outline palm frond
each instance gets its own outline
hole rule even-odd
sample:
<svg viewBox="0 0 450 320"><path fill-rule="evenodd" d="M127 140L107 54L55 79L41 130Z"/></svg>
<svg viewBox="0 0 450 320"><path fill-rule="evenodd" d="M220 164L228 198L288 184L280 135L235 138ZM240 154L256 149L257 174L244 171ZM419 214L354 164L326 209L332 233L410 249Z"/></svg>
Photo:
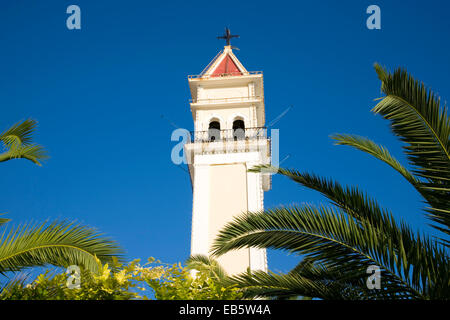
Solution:
<svg viewBox="0 0 450 320"><path fill-rule="evenodd" d="M413 174L396 160L389 152L385 147L378 145L371 140L366 138L355 135L337 134L330 137L336 141L336 145L344 145L353 147L359 150L367 153L386 163L401 174L403 177L415 187L418 188L420 184L419 180L415 178ZM419 192L422 190L418 190Z"/></svg>
<svg viewBox="0 0 450 320"><path fill-rule="evenodd" d="M285 176L298 183L306 187L321 193L330 200L335 205L339 207L356 219L369 219L370 223L377 227L385 228L385 232L391 232L395 235L395 230L397 230L398 226L391 227L394 220L391 213L382 209L375 200L370 198L356 187L342 187L339 183L319 177L315 175L306 173L302 173L296 170L280 168L276 168L269 165L262 165L253 167L248 171L253 172L267 172L278 173ZM413 232L402 222L399 224L404 228L403 232L409 234ZM417 189L422 195L426 192L422 189L419 182ZM440 239L441 243L448 246L448 241L444 239ZM441 231L446 232L447 230L443 228Z"/></svg>
<svg viewBox="0 0 450 320"><path fill-rule="evenodd" d="M318 263L312 259L306 258L301 261L293 270L286 274L278 274L271 272L256 271L251 273L244 273L228 278L226 283L236 286L242 290L245 298L265 298L290 299L301 296L303 297L336 300L396 299L408 298L410 296L401 291L397 291L398 287L387 287L385 284L382 288L375 290L368 289L365 279L367 275L364 271L357 275L354 272L350 278L347 274L342 272L339 268L335 268Z"/></svg>
<svg viewBox="0 0 450 320"><path fill-rule="evenodd" d="M326 284L322 282L309 279L298 274L282 274L268 273L261 271L257 271L250 273L244 273L231 277L228 281L229 285L234 285L243 290L243 298L270 298L285 299L300 296L312 297L316 298L338 300L343 299L343 288L336 282L330 284Z"/></svg>
<svg viewBox="0 0 450 320"><path fill-rule="evenodd" d="M39 160L43 160L48 158L47 153L43 147L38 145L31 145L27 146L19 146L12 148L7 152L0 154L0 162L9 161L7 160L17 159L21 158L29 160L38 165L41 166L41 164Z"/></svg>
<svg viewBox="0 0 450 320"><path fill-rule="evenodd" d="M29 119L22 122L17 123L2 133L0 135L0 140L4 146L4 152L0 154L0 162L9 161L7 160L22 158L27 159L38 165L41 165L39 160L43 160L48 158L48 154L42 146L36 144L32 144L32 135L38 122Z"/></svg>
<svg viewBox="0 0 450 320"><path fill-rule="evenodd" d="M36 225L26 224L13 228L5 229L0 238L0 273L4 273L10 271L19 271L26 267L43 266L49 264L56 266L66 267L70 265L77 265L95 272L97 271L98 265L96 257L103 262L107 262L111 261L113 256L121 256L122 251L116 243L100 234L95 229L71 222L59 221L54 221L50 223L43 223Z"/></svg>
<svg viewBox="0 0 450 320"><path fill-rule="evenodd" d="M27 119L29 120L22 121L15 124L0 134L0 139L6 146L10 146L16 143L24 145L29 145L32 141L32 134L37 126L37 122L31 119Z"/></svg>
<svg viewBox="0 0 450 320"><path fill-rule="evenodd" d="M413 234L405 234L399 239L409 239L399 247L392 240L389 234L384 233L378 228L374 228L368 221L358 222L345 216L342 211L323 207L319 209L309 206L280 208L258 213L247 213L236 218L220 231L213 246L214 254L219 255L232 250L248 247L279 249L294 253L305 255L317 261L322 262L333 268L338 268L344 273L352 274L358 277L370 265L376 265L380 267L383 273L383 279L388 285L390 291L401 292L411 297L422 298L426 296L435 296L443 290L448 290L448 260L443 252L429 239L415 239ZM426 255L413 254L419 247L426 251ZM438 288L434 285L439 281L444 281L444 285ZM437 270L430 262L440 261Z"/></svg>
<svg viewBox="0 0 450 320"><path fill-rule="evenodd" d="M438 229L450 235L450 220L449 216L450 204L450 119L448 115L446 106L441 108L439 98L423 84L413 78L406 70L398 69L392 74L376 63L375 68L382 85L382 90L386 96L374 107L372 111L381 115L391 122L391 129L405 144L404 149L410 162L414 167L414 173L428 181L422 185L426 191L424 197L431 207L427 210L429 219L444 226L434 225Z"/></svg>
<svg viewBox="0 0 450 320"><path fill-rule="evenodd" d="M293 169L275 168L268 165L254 166L248 171L255 172L267 171L276 172L284 176L305 187L319 192L331 201L331 203L342 209L348 214L359 221L364 222L368 222L374 227L383 229L386 232L392 232L398 229L392 214L388 211L381 208L379 204L356 187L344 187L337 182L330 179L322 178L316 175L308 173L303 173ZM410 233L412 231L405 228L404 232Z"/></svg>

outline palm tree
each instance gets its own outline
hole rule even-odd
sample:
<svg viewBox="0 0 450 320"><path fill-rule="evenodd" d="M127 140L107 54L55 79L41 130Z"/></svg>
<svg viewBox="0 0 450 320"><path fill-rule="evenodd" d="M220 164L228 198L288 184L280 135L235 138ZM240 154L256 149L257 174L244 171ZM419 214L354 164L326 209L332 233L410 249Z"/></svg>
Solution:
<svg viewBox="0 0 450 320"><path fill-rule="evenodd" d="M5 229L0 236L0 274L19 271L27 267L44 266L49 264L60 267L66 267L70 265L76 265L96 273L98 266L96 257L103 263L111 261L114 256L120 257L122 252L116 242L99 233L94 229L74 222L62 221L50 221L37 224L26 223L15 227L9 227L5 226L10 219L0 218L0 228ZM26 120L13 126L0 134L0 140L3 144L4 153L0 153L0 162L21 158L27 159L40 166L40 161L49 157L42 146L33 144L32 135L36 127L36 120Z"/></svg>
<svg viewBox="0 0 450 320"><path fill-rule="evenodd" d="M378 202L354 186L343 186L331 179L325 179L309 173L263 166L252 168L252 172L277 172L306 187L319 192L330 201L332 205L318 207L307 205L277 208L261 212L247 213L237 217L221 230L213 245L213 253L218 256L236 248L251 247L278 249L305 256L303 260L287 274L266 273L261 271L237 275L233 279L246 293L246 297L289 297L300 295L325 299L448 299L450 295L450 273L448 251L450 200L450 123L446 107L441 108L439 100L433 92L417 81L403 69L397 69L393 74L376 64L375 69L382 84L382 90L385 95L372 110L390 121L392 131L404 144L404 151L412 168L408 170L383 147L366 138L353 135L334 135L335 144L351 146L372 155L391 166L413 185L427 204L425 211L433 226L442 233L438 238L413 231L403 220L397 222L390 211L381 207ZM373 264L381 269L381 289L369 289L367 282L367 270Z"/></svg>

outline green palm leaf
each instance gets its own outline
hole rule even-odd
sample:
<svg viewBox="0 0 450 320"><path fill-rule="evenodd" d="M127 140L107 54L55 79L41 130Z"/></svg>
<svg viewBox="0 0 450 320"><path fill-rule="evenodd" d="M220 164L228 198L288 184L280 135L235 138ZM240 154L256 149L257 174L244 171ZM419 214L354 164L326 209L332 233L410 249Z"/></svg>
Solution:
<svg viewBox="0 0 450 320"><path fill-rule="evenodd" d="M228 280L229 284L237 285L244 293L244 298L269 298L286 299L299 296L314 297L324 299L340 300L344 298L343 292L343 288L337 281L329 284L321 281L311 280L296 273L292 274L282 274L268 273L261 271L256 271L251 273L244 273L234 276Z"/></svg>
<svg viewBox="0 0 450 320"><path fill-rule="evenodd" d="M24 224L15 228L5 229L0 239L0 273L12 271L18 271L26 267L43 266L49 264L56 266L66 267L70 265L77 265L93 272L97 272L98 264L96 257L103 262L107 262L111 261L113 256L120 256L122 252L116 243L100 234L95 229L71 222L57 221L49 223L43 223L38 225Z"/></svg>
<svg viewBox="0 0 450 320"><path fill-rule="evenodd" d="M326 197L335 205L343 210L355 219L362 222L368 222L374 227L382 229L382 231L387 233L394 232L400 228L395 223L391 213L381 208L377 202L362 192L356 187L342 187L339 183L332 180L319 177L313 174L306 173L302 173L296 170L281 168L276 168L266 165L252 167L249 172L260 172L264 171L275 172L287 177L305 187L319 192ZM410 229L404 226L403 232L407 233L411 233Z"/></svg>
<svg viewBox="0 0 450 320"><path fill-rule="evenodd" d="M414 187L419 188L420 182L419 180L415 178L413 174L396 160L389 152L385 147L378 145L372 141L366 138L355 135L336 134L331 137L336 141L336 145L344 145L353 147L359 150L367 153L386 163L401 174L407 181L411 183ZM421 192L420 188L418 191Z"/></svg>
<svg viewBox="0 0 450 320"><path fill-rule="evenodd" d="M384 299L387 297L394 298L406 298L407 296L400 292L384 287L377 291L369 290L366 285L364 278L366 274L362 274L357 277L353 274L351 279L348 274L344 273L338 268L330 267L306 257L292 270L286 274L278 274L271 272L266 273L262 271L258 271L250 273L243 273L232 277L227 280L227 283L237 285L243 292L245 298L265 298L288 299L297 298L300 296L307 298L313 297L322 299L341 300Z"/></svg>
<svg viewBox="0 0 450 320"><path fill-rule="evenodd" d="M430 219L444 226L434 225L440 230L450 234L450 121L446 106L441 108L439 99L431 90L426 88L424 84L416 80L403 69L397 69L392 75L376 63L375 68L379 78L382 82L382 91L387 95L373 108L373 112L378 113L390 121L392 130L405 144L404 148L410 162L414 167L414 172L428 182L423 183L424 197L431 206L427 211Z"/></svg>
<svg viewBox="0 0 450 320"><path fill-rule="evenodd" d="M379 228L375 228L368 222L359 222L348 218L342 211L323 207L319 209L309 206L280 208L258 213L250 213L237 217L223 229L219 233L213 246L214 254L219 255L232 250L248 247L279 249L294 253L305 255L317 261L325 263L332 268L338 268L341 272L360 280L369 265L377 265L382 269L383 277L389 292L401 292L408 297L421 298L442 294L442 290L448 290L448 262L443 252L439 250L433 242L427 239L415 239L412 234L404 234L400 239L408 239L399 248L389 234L382 233ZM412 254L419 248L426 251L426 256ZM429 265L429 261L439 261L440 267L436 270L433 265ZM445 286L439 287L434 285L439 281L443 281ZM417 264L417 269L409 270Z"/></svg>
<svg viewBox="0 0 450 320"><path fill-rule="evenodd" d="M12 144L17 143L27 145L31 144L32 140L32 135L38 123L34 120L29 119L22 122L19 122L15 124L1 134L0 133L0 138L7 146L11 146Z"/></svg>
<svg viewBox="0 0 450 320"><path fill-rule="evenodd" d="M29 119L22 122L17 123L2 133L0 135L0 140L3 144L4 153L0 153L0 162L8 161L8 160L20 158L28 159L38 165L41 165L39 160L43 160L48 158L47 153L43 147L32 143L32 135L38 122Z"/></svg>

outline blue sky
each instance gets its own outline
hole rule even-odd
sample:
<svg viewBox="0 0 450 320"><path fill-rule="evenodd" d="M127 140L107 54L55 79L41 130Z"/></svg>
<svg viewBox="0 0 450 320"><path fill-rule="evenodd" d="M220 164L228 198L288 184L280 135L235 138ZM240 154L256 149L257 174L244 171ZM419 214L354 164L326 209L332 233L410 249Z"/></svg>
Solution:
<svg viewBox="0 0 450 320"><path fill-rule="evenodd" d="M15 223L56 218L74 219L95 227L117 240L127 251L128 259L153 256L165 262L183 261L189 256L191 223L192 193L188 174L171 162L170 153L175 143L169 140L173 129L168 120L180 127L192 130L187 75L199 73L224 45L217 37L226 26L242 37L232 43L241 50L235 53L248 70L263 70L264 78L267 123L290 106L294 108L273 127L280 130L280 159L290 155L282 165L334 178L344 184L356 184L414 227L428 232L419 196L397 173L369 156L345 147L334 146L329 136L334 133L352 133L369 137L387 147L402 161L401 145L391 133L387 122L369 111L380 94L380 84L372 67L375 61L391 69L402 65L433 89L445 100L450 98L449 19L450 4L446 1L229 1L85 1L1 1L0 8L0 132L21 119L32 118L40 121L35 140L47 148L51 157L42 168L24 160L11 161L0 165L0 212L6 212ZM318 194L300 187L284 178L274 176L272 190L265 194L265 207L305 202L318 204L325 201ZM269 268L286 272L299 258L269 251ZM81 30L67 30L66 25L66 8L72 4L79 5L82 15ZM381 30L367 30L365 9L373 3L381 7Z"/></svg>

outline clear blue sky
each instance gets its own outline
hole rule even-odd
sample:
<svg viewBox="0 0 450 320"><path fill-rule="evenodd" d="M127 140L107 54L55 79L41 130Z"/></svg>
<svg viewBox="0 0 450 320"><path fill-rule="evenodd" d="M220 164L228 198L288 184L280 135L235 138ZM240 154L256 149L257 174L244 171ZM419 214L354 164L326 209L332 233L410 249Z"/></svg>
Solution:
<svg viewBox="0 0 450 320"><path fill-rule="evenodd" d="M402 65L438 92L443 99L450 99L449 18L450 6L448 1L138 1L98 1L89 0L21 1L0 1L0 132L16 122L30 117L39 121L36 141L47 148L52 157L40 168L22 159L0 164L0 212L6 212L15 223L56 218L76 219L97 228L117 240L127 251L128 259L153 256L166 262L184 261L188 257L190 246L192 195L188 174L170 162L170 153L174 143L169 140L173 128L161 114L180 127L192 130L187 75L199 73L224 45L217 37L227 25L242 37L233 42L240 50L235 53L247 69L264 71L266 118L269 123L291 104L294 108L274 127L280 129L280 159L290 155L283 165L332 177L345 184L356 184L415 227L427 231L418 195L399 175L375 159L346 147L333 146L329 136L333 133L353 133L369 137L390 148L393 154L403 160L399 142L391 135L387 122L369 112L380 95L380 85L372 66L376 61L391 69ZM318 194L301 188L284 178L274 176L272 191L265 193L265 207L306 202L319 204L324 201ZM66 27L66 7L72 4L80 5L82 15L82 30L69 31ZM373 3L381 7L381 30L367 30L365 9ZM288 270L297 259L270 251L269 267L274 270Z"/></svg>

